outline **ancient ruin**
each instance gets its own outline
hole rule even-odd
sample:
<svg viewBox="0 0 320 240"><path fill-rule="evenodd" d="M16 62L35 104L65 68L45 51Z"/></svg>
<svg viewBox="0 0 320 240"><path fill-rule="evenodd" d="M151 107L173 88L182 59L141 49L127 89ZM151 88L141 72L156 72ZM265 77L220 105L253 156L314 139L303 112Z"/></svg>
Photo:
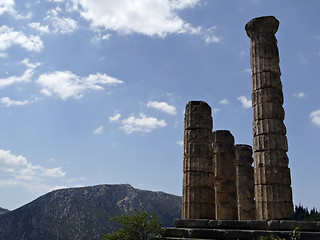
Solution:
<svg viewBox="0 0 320 240"><path fill-rule="evenodd" d="M215 188L215 200L216 218L214 219L221 220L237 220L237 199L236 176L235 149L234 146L234 138L230 131L224 130L213 131L213 160L214 166Z"/></svg>
<svg viewBox="0 0 320 240"><path fill-rule="evenodd" d="M185 114L184 139L183 189L182 218L193 219L197 219L206 218L213 219L215 218L214 189L214 170L212 160L212 126L211 107L206 103L202 101L192 101L187 104Z"/></svg>
<svg viewBox="0 0 320 240"><path fill-rule="evenodd" d="M253 133L254 137L253 141L254 157L255 192L256 206L256 218L261 220L266 219L293 219L293 208L290 171L288 167L288 158L286 153L288 149L285 126L283 122L284 118L283 99L282 86L280 77L279 56L276 37L274 35L278 29L279 23L275 17L260 17L252 20L246 24L245 29L251 41L250 46L252 74L252 95L253 117Z"/></svg>
<svg viewBox="0 0 320 240"><path fill-rule="evenodd" d="M284 115L282 85L280 77L279 56L275 34L278 30L279 22L274 16L255 18L246 24L245 28L251 42L252 92L253 122L253 151L250 145L239 144L235 145L235 139L229 130L216 130L212 133L212 119L210 106L202 101L191 101L187 104L185 114L184 151L184 165L182 219L176 219L175 224L176 228L169 228L166 232L164 239L222 239L239 240L256 239L260 236L278 236L282 238L288 238L292 230L299 226L301 240L320 240L320 225L316 222L293 221L293 208L290 170L288 166L286 129L284 123Z"/></svg>
<svg viewBox="0 0 320 240"><path fill-rule="evenodd" d="M238 220L250 220L255 219L255 211L254 190L254 170L252 164L253 164L252 151L252 147L248 145L240 144L235 145L236 165L236 176L237 198Z"/></svg>

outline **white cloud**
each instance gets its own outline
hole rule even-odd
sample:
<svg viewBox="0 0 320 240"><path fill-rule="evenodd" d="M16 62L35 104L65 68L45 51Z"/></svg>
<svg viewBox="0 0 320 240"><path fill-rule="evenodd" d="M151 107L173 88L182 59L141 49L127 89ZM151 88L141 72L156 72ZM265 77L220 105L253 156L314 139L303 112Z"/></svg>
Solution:
<svg viewBox="0 0 320 240"><path fill-rule="evenodd" d="M64 177L66 174L67 173L63 171L62 167L56 167L58 168L44 169L41 175L44 176L48 177L57 178Z"/></svg>
<svg viewBox="0 0 320 240"><path fill-rule="evenodd" d="M7 58L8 56L9 55L5 52L0 52L0 58Z"/></svg>
<svg viewBox="0 0 320 240"><path fill-rule="evenodd" d="M27 24L32 28L42 33L50 33L49 26L47 25L43 26L39 23L37 22L34 22Z"/></svg>
<svg viewBox="0 0 320 240"><path fill-rule="evenodd" d="M320 126L320 108L319 110L313 111L310 113L309 118L311 118L312 123L314 123L316 125Z"/></svg>
<svg viewBox="0 0 320 240"><path fill-rule="evenodd" d="M0 103L6 106L6 107L15 106L21 106L26 105L30 102L28 100L20 101L12 100L8 97L3 97L0 99Z"/></svg>
<svg viewBox="0 0 320 240"><path fill-rule="evenodd" d="M78 24L74 19L70 18L58 17L59 14L57 13L61 11L60 7L56 9L52 9L47 12L47 17L44 19L51 21L52 27L54 28L54 32L64 34L68 34L72 33L78 29Z"/></svg>
<svg viewBox="0 0 320 240"><path fill-rule="evenodd" d="M34 72L35 68L42 64L38 63L34 63L36 64L30 63L28 59L24 59L21 63L27 66L27 70L20 76L11 76L7 78L0 78L0 88L2 88L6 87L15 83L28 82L29 82L34 74Z"/></svg>
<svg viewBox="0 0 320 240"><path fill-rule="evenodd" d="M246 73L251 73L252 72L251 68L246 68L248 69L245 69L241 72Z"/></svg>
<svg viewBox="0 0 320 240"><path fill-rule="evenodd" d="M183 143L184 145L183 141L178 141L175 143L181 147L183 147Z"/></svg>
<svg viewBox="0 0 320 240"><path fill-rule="evenodd" d="M166 0L156 0L152 1L148 0L124 0L120 1L106 0L102 1L98 0L92 0L88 1L84 0L72 0L74 4L74 9L80 12L81 16L87 20L90 21L93 27L100 27L106 30L110 30L118 32L122 34L138 33L146 35L164 37L168 34L179 33L191 33L195 30L191 25L183 20L177 15L177 11L182 9L195 7L199 0L176 0L172 1Z"/></svg>
<svg viewBox="0 0 320 240"><path fill-rule="evenodd" d="M147 105L147 107L149 107L157 109L169 114L174 115L176 115L176 108L174 106L170 105L169 104L165 102L149 101Z"/></svg>
<svg viewBox="0 0 320 240"><path fill-rule="evenodd" d="M217 113L221 110L218 108L214 108L213 110L213 114Z"/></svg>
<svg viewBox="0 0 320 240"><path fill-rule="evenodd" d="M66 173L61 167L51 168L47 168L39 165L35 165L28 161L27 158L21 155L17 155L13 154L9 151L4 150L0 149L0 176L3 176L3 178L0 177L0 187L17 187L25 189L29 191L42 193L66 187L61 185L53 185L48 183L48 181L57 180L65 180Z"/></svg>
<svg viewBox="0 0 320 240"><path fill-rule="evenodd" d="M93 131L93 134L97 135L101 134L103 130L103 126L101 126L97 128Z"/></svg>
<svg viewBox="0 0 320 240"><path fill-rule="evenodd" d="M248 108L252 107L252 100L247 99L247 97L243 96L241 96L237 98L242 104L243 109L244 108Z"/></svg>
<svg viewBox="0 0 320 240"><path fill-rule="evenodd" d="M115 115L109 117L109 122L116 122L120 120L121 116L121 114L120 113L116 113Z"/></svg>
<svg viewBox="0 0 320 240"><path fill-rule="evenodd" d="M40 75L36 82L43 87L41 91L44 95L50 96L54 94L64 100L71 97L76 98L81 98L84 92L88 90L102 90L104 89L103 85L111 86L123 83L123 81L117 79L101 73L92 74L87 77L81 77L76 75L69 71L56 71L56 72L45 74Z"/></svg>
<svg viewBox="0 0 320 240"><path fill-rule="evenodd" d="M150 132L155 129L160 127L164 127L167 126L166 122L163 120L158 120L157 118L151 117L147 117L143 114L140 114L138 119L137 117L131 116L129 118L122 120L122 124L121 128L125 133L130 134L134 132L139 132L146 133Z"/></svg>
<svg viewBox="0 0 320 240"><path fill-rule="evenodd" d="M221 104L225 105L229 104L229 103L228 99L224 99L220 101L219 100L219 104Z"/></svg>
<svg viewBox="0 0 320 240"><path fill-rule="evenodd" d="M14 0L0 0L0 15L1 15L6 12L10 14L13 14L15 12L14 8L15 4Z"/></svg>
<svg viewBox="0 0 320 240"><path fill-rule="evenodd" d="M39 36L29 35L31 36L26 36L23 32L19 31L14 31L13 28L8 28L10 27L4 25L0 27L0 51L3 51L9 48L13 45L19 45L29 51L31 51L40 52L43 48L43 43Z"/></svg>
<svg viewBox="0 0 320 240"><path fill-rule="evenodd" d="M66 172L63 171L61 167L55 168L46 168L39 165L33 165L32 163L28 162L27 158L21 155L15 155L8 151L0 149L0 172L8 173L16 179L20 179L31 180L37 179L41 176L52 177L57 178L66 176Z"/></svg>
<svg viewBox="0 0 320 240"><path fill-rule="evenodd" d="M297 98L305 98L306 96L307 95L303 92L299 92L301 93L294 93L293 96Z"/></svg>
<svg viewBox="0 0 320 240"><path fill-rule="evenodd" d="M207 29L204 39L206 43L218 43L222 40L220 38L215 35L215 31L217 27L215 26L212 27L208 29Z"/></svg>

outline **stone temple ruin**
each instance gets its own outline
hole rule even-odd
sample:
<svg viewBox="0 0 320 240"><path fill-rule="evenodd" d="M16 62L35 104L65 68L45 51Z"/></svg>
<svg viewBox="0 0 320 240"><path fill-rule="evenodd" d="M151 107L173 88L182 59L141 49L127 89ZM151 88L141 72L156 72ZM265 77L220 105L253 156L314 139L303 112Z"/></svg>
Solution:
<svg viewBox="0 0 320 240"><path fill-rule="evenodd" d="M190 238L217 239L255 239L262 235L276 235L282 237L289 237L289 232L299 225L301 232L301 239L320 239L320 223L301 222L293 221L293 207L290 170L288 166L286 128L284 124L284 117L282 84L280 79L279 54L275 35L279 26L278 20L273 16L254 18L245 27L246 32L250 39L250 53L252 73L253 140L253 151L251 146L242 144L235 145L234 136L227 130L213 130L211 108L205 101L190 101L186 106L184 124L183 190L182 203L182 218L175 221L176 228L168 229L167 234L168 239Z"/></svg>

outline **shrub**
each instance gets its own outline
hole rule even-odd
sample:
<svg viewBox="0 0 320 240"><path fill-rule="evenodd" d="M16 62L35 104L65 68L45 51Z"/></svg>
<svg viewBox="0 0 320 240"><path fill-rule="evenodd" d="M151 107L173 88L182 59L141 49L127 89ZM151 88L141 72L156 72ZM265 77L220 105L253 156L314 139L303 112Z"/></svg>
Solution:
<svg viewBox="0 0 320 240"><path fill-rule="evenodd" d="M113 222L118 223L123 227L111 234L103 234L103 240L120 240L118 239L127 240L150 240L156 237L160 237L164 232L162 225L159 221L158 217L153 214L149 214L136 209L132 211L127 215L123 215L109 219Z"/></svg>

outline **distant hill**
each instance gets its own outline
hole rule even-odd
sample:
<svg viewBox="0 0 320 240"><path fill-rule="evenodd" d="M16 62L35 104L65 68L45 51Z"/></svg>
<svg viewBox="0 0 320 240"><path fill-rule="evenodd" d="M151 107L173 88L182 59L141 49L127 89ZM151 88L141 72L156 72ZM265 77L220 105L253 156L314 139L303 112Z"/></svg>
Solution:
<svg viewBox="0 0 320 240"><path fill-rule="evenodd" d="M10 211L6 209L0 207L0 215L6 213Z"/></svg>
<svg viewBox="0 0 320 240"><path fill-rule="evenodd" d="M75 240L86 240L101 239L102 233L111 233L116 227L107 219L110 217L118 216L136 208L143 211L155 213L160 219L164 226L172 226L174 218L179 218L181 214L181 197L160 192L155 192L136 189L129 185L99 185L90 187L63 189L54 191L44 195L18 209L0 215L0 239L13 240Z"/></svg>

